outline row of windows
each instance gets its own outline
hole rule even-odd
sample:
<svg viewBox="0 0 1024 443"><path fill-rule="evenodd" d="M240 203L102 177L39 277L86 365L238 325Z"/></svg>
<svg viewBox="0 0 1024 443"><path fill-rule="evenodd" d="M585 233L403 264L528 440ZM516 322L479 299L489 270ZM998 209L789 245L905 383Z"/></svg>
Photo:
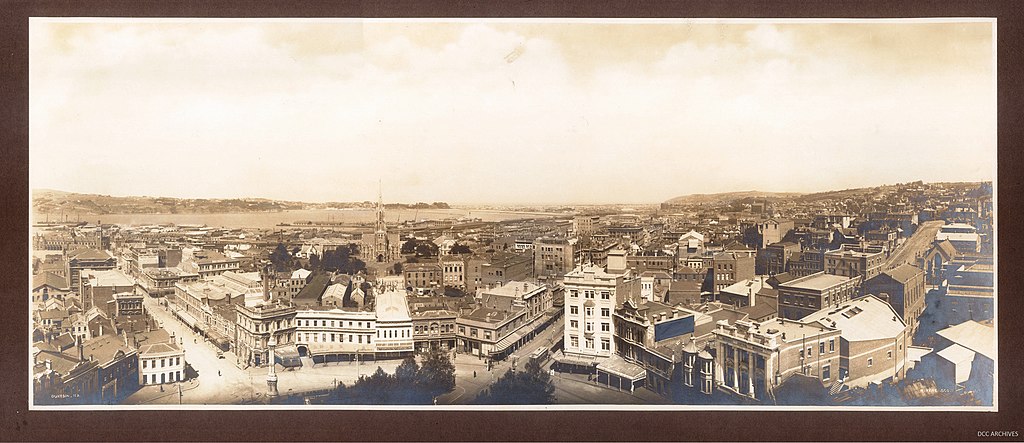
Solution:
<svg viewBox="0 0 1024 443"><path fill-rule="evenodd" d="M579 315L579 306L570 306L570 315ZM601 308L601 317L610 317L610 308ZM587 316L594 316L594 307L586 307L585 311Z"/></svg>
<svg viewBox="0 0 1024 443"><path fill-rule="evenodd" d="M176 357L162 358L158 360L151 360L145 359L142 360L142 368L146 369L151 366L151 367L155 368L157 367L156 363L159 361L160 367L164 367L167 365L181 365L181 357Z"/></svg>
<svg viewBox="0 0 1024 443"><path fill-rule="evenodd" d="M344 327L345 321L325 320L300 320L302 319L296 321L298 326L313 327ZM373 328L373 323L369 321L363 322L365 321L347 321L349 327L354 327L363 328L365 323L365 328ZM353 326L354 323L357 326Z"/></svg>
<svg viewBox="0 0 1024 443"><path fill-rule="evenodd" d="M318 334L314 333L299 333L300 342L311 343L321 342L328 343L328 342L335 343L335 342L342 343L346 342L345 338L346 334L340 334L330 333L332 334L322 333ZM372 335L368 334L347 334L347 343L353 343L357 342L361 344L364 343L364 337L365 339L365 343L372 343Z"/></svg>
<svg viewBox="0 0 1024 443"><path fill-rule="evenodd" d="M610 339L604 338L600 341L601 345L601 350L606 351L610 351ZM575 335L570 335L570 339L571 347L575 348L579 348L579 337ZM585 349L594 349L595 342L593 338L587 337L584 342L585 342Z"/></svg>
<svg viewBox="0 0 1024 443"><path fill-rule="evenodd" d="M164 373L159 374L159 383L163 383L181 381L181 372L179 371ZM147 385L145 384L157 383L157 374L153 374L151 379L148 374L143 374L143 379L142 384Z"/></svg>
<svg viewBox="0 0 1024 443"><path fill-rule="evenodd" d="M610 323L606 322L601 322L601 332L610 332L611 327ZM594 322L586 322L586 332L594 332ZM576 320L570 320L570 328L575 329L579 329L579 322Z"/></svg>
<svg viewBox="0 0 1024 443"><path fill-rule="evenodd" d="M594 299L596 295L596 292L592 290L583 290L584 298L590 299ZM608 291L603 291L599 294L602 300L609 300L611 297L611 293ZM570 298L578 298L580 291L576 290L569 290Z"/></svg>

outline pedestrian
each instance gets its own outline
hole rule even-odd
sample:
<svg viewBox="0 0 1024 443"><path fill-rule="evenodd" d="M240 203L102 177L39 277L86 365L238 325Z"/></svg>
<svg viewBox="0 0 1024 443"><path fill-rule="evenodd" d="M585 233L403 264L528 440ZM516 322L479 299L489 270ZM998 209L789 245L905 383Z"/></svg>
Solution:
<svg viewBox="0 0 1024 443"><path fill-rule="evenodd" d="M477 377L477 373L474 369L473 373L473 377L475 378Z"/></svg>
<svg viewBox="0 0 1024 443"><path fill-rule="evenodd" d="M221 376L221 372L222 371L218 370L218 376Z"/></svg>

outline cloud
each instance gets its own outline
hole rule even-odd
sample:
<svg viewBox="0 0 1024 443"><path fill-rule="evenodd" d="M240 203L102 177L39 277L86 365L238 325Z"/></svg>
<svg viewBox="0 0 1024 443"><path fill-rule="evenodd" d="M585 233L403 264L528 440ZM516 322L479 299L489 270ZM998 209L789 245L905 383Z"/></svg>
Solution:
<svg viewBox="0 0 1024 443"><path fill-rule="evenodd" d="M756 188L806 191L916 179L992 178L995 140L994 86L990 72L973 65L903 72L849 40L809 40L804 27L772 25L721 27L724 38L700 38L684 32L652 60L609 55L608 38L589 43L581 28L564 27L561 34L488 24L435 24L439 37L424 33L432 27L381 23L314 24L200 21L192 23L76 24L33 22L30 27L30 133L32 186L105 193L183 196L260 196L299 200L363 200L374 197L378 178L384 181L388 200L475 202L558 202L657 201L682 193ZM601 43L589 61L575 61L588 45ZM640 45L635 37L622 45Z"/></svg>

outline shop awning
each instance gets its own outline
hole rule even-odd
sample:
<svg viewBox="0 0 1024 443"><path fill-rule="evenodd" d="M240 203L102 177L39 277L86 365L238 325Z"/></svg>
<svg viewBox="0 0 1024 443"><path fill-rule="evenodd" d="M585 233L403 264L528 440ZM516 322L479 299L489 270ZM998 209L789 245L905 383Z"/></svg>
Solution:
<svg viewBox="0 0 1024 443"><path fill-rule="evenodd" d="M180 318L189 326L193 328L197 327L199 321L195 317L184 310L175 310L175 314Z"/></svg>
<svg viewBox="0 0 1024 443"><path fill-rule="evenodd" d="M598 359L598 357L592 356L588 356L577 354L566 354L561 350L554 352L551 358L555 361L561 364L581 366L594 366L601 362L605 358Z"/></svg>
<svg viewBox="0 0 1024 443"><path fill-rule="evenodd" d="M225 347L229 345L231 341L228 337L221 333L215 330L210 330L208 334L209 338L217 345L221 347Z"/></svg>
<svg viewBox="0 0 1024 443"><path fill-rule="evenodd" d="M646 378L646 370L639 366L626 361L617 355L613 355L596 366L598 370L620 377L631 380L635 382Z"/></svg>
<svg viewBox="0 0 1024 443"><path fill-rule="evenodd" d="M499 354L506 351L508 348L523 337L518 333L514 332L508 335L507 335L495 343L494 347L490 353L491 354Z"/></svg>
<svg viewBox="0 0 1024 443"><path fill-rule="evenodd" d="M287 345L274 349L275 357L275 362L286 367L299 367L302 365L296 345Z"/></svg>

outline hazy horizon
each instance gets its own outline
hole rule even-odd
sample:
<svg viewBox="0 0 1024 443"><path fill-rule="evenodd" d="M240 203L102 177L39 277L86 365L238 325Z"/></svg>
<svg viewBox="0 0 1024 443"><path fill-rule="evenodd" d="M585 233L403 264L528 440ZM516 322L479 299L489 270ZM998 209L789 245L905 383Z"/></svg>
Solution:
<svg viewBox="0 0 1024 443"><path fill-rule="evenodd" d="M444 203L455 206L577 206L632 205L638 206L645 205L656 205L675 198L681 197L745 193L758 193L775 195L784 194L810 195L818 193L837 192L848 190L892 186L903 183L912 183L919 180L911 180L906 182L881 183L854 188L844 188L826 189L807 192L788 192L756 190L730 190L712 193L697 193L676 195L657 202L627 202L579 203L570 202L562 203L545 203L531 202L509 203L469 202L455 202L442 199L432 199L412 201L391 201L384 197L384 204ZM122 194L98 194L47 188L37 188L29 190L33 193L38 192L57 192L86 195L98 195L114 198L169 198L222 200L233 199L256 199L295 203L323 204L334 203L356 203L375 202L375 199L349 200L345 201L337 200L293 200L277 199L254 195L230 197L205 197L201 198L185 197L174 197L162 195ZM926 184L992 183L992 181L956 181L943 180L932 182L923 181Z"/></svg>
<svg viewBox="0 0 1024 443"><path fill-rule="evenodd" d="M88 194L185 198L253 198L314 203L376 201L380 180L385 202L444 202L454 205L656 204L678 196L742 191L811 193L910 182L991 181L995 179L996 113L993 22L977 20L799 22L731 21L471 20L246 20L34 19L30 20L30 187Z"/></svg>

